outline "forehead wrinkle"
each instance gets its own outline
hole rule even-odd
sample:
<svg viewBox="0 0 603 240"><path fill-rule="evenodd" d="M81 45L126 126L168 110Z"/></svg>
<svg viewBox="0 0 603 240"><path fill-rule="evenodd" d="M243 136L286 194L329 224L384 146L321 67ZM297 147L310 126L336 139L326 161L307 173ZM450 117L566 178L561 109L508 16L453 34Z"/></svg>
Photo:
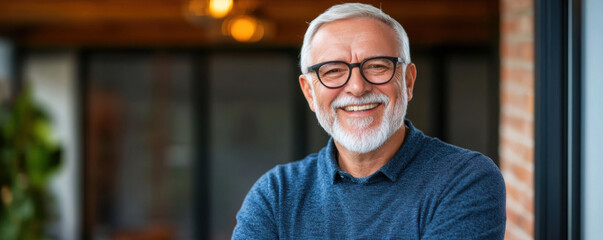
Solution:
<svg viewBox="0 0 603 240"><path fill-rule="evenodd" d="M333 34L321 28L313 40L313 45L311 49L311 57L315 60L314 63L318 63L326 61L339 60L343 61L348 60L352 50L351 45L347 44L350 41L347 38L339 34Z"/></svg>
<svg viewBox="0 0 603 240"><path fill-rule="evenodd" d="M368 18L357 18L355 19L348 19L338 20L325 24L317 31L312 40L310 54L314 64L326 61L339 60L349 62L359 62L367 58L377 56L390 55L397 56L399 47L395 42L389 41L383 38L395 37L395 32L387 25L379 21ZM368 25L362 25L356 28L350 26L349 22L346 25L345 21L366 21L369 20ZM376 44L379 45L394 45L392 50L388 47L367 48L366 46L371 46Z"/></svg>

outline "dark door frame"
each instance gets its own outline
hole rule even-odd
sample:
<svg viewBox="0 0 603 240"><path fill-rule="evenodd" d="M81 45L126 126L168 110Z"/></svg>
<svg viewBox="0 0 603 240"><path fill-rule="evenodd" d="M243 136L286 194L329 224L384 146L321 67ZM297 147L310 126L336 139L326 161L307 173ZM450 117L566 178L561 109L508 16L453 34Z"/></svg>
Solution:
<svg viewBox="0 0 603 240"><path fill-rule="evenodd" d="M535 239L580 239L580 139L581 135L580 128L581 45L581 9L582 5L580 0L535 0L535 7L535 158Z"/></svg>

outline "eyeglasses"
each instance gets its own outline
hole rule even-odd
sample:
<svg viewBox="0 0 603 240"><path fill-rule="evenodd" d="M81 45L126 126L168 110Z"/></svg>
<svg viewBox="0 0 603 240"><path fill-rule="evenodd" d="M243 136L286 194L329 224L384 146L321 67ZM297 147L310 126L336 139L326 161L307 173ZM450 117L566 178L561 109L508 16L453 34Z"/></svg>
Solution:
<svg viewBox="0 0 603 240"><path fill-rule="evenodd" d="M321 63L308 67L308 72L316 72L319 80L325 87L333 89L344 86L349 80L351 76L352 68L358 66L362 76L367 82L378 85L388 83L394 76L398 62L404 63L403 59L399 57L377 56L379 57L374 57L368 58L359 63L347 63L343 61L329 61Z"/></svg>

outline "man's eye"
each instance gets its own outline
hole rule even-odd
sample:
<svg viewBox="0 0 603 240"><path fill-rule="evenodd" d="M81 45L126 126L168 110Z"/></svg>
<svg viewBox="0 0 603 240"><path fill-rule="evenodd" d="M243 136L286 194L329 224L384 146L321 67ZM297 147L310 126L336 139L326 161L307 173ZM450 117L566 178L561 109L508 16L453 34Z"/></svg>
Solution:
<svg viewBox="0 0 603 240"><path fill-rule="evenodd" d="M324 69L324 71L322 73L321 72L322 76L334 77L337 77L344 74L348 70L344 68L340 68L334 67L336 68L332 68Z"/></svg>
<svg viewBox="0 0 603 240"><path fill-rule="evenodd" d="M338 73L343 71L343 69L332 69L328 70L325 74Z"/></svg>
<svg viewBox="0 0 603 240"><path fill-rule="evenodd" d="M387 67L388 66L377 64L372 64L367 67L370 69L386 69Z"/></svg>

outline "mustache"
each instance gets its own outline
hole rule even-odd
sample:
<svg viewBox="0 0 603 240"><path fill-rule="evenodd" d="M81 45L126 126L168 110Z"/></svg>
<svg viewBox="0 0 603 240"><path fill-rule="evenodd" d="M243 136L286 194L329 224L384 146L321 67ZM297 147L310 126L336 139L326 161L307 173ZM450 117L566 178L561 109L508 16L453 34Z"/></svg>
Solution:
<svg viewBox="0 0 603 240"><path fill-rule="evenodd" d="M384 94L380 93L379 94L371 92L360 97L354 97L349 95L339 96L331 103L332 110L350 105L359 105L373 103L384 103L385 105L389 104L390 100L388 96Z"/></svg>

